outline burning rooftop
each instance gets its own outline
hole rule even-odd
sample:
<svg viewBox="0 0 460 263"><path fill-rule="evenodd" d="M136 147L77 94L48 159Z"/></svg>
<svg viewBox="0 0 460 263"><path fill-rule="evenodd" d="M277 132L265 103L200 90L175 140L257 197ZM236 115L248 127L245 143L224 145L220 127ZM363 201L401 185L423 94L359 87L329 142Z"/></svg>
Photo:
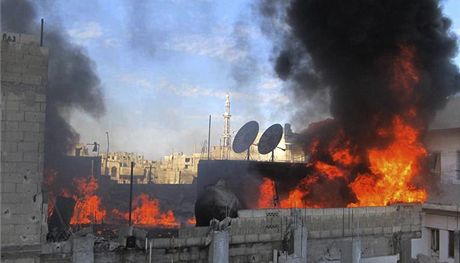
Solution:
<svg viewBox="0 0 460 263"><path fill-rule="evenodd" d="M231 150L230 99L226 96L222 144L210 149L211 128L200 153L187 157L182 154L170 154L172 180L156 181L155 173L166 168L163 162L154 163L137 155L109 153L108 133L106 154L99 155L100 144L94 143L96 156L65 156L79 141L79 135L70 124L67 114L76 108L98 118L106 111L100 79L88 54L75 44L61 27L52 27L41 34L40 40L21 32L35 32L35 8L29 1L4 1L2 5L12 12L2 13L2 24L9 30L22 33L2 33L1 53L2 121L2 261L11 262L18 260L48 262L59 260L78 262L123 262L127 260L157 262L327 262L373 262L377 257L386 262L411 262L416 257L420 263L425 256L456 263L460 261L459 205L460 159L460 128L452 119L444 129L433 117L460 92L460 74L453 60L458 48L449 20L443 13L437 0L294 0L287 2L263 0L259 2L263 31L274 40L274 69L289 91L296 95L286 106L293 112L307 112L303 107L311 97L327 95L330 111L329 118L301 125L306 129L293 133L290 126L272 125L285 134L267 138L280 138L270 147L272 155L259 151L259 160L251 160L256 144L250 140L242 151ZM252 131L259 149L265 136ZM245 62L231 57L234 63Z"/></svg>

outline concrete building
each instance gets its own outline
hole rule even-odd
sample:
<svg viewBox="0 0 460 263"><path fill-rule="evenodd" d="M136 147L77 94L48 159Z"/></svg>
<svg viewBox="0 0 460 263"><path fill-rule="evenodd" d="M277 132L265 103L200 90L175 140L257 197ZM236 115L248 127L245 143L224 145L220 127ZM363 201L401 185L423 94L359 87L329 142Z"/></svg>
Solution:
<svg viewBox="0 0 460 263"><path fill-rule="evenodd" d="M429 164L434 181L439 181L439 185L431 191L428 202L423 205L422 222L422 238L417 240L413 240L413 247L412 256L414 257L418 254L422 254L431 258L437 262L460 263L460 96L454 96L448 102L446 108L438 113L431 125L425 140L430 154L430 162Z"/></svg>
<svg viewBox="0 0 460 263"><path fill-rule="evenodd" d="M40 243L45 240L45 236L47 232L46 221L46 214L47 208L43 201L42 187L44 163L44 130L48 73L48 49L40 46L38 40L33 36L24 34L2 33L1 52L1 155L1 241L2 256L8 254L17 255L27 253L31 255L40 255Z"/></svg>
<svg viewBox="0 0 460 263"><path fill-rule="evenodd" d="M143 155L138 154L134 153L122 152L114 152L108 154L108 158L105 153L101 155L102 160L101 165L101 174L104 174L107 167L108 171L108 175L111 179L120 183L130 183L131 166L131 162L134 162L133 175L133 179L134 183L139 184L154 183L155 181L154 176L156 167L156 161L146 160Z"/></svg>
<svg viewBox="0 0 460 263"><path fill-rule="evenodd" d="M438 112L430 127L430 130L425 140L427 147L431 154L430 167L434 175L439 177L439 178L443 184L460 184L460 95L451 98L443 111Z"/></svg>

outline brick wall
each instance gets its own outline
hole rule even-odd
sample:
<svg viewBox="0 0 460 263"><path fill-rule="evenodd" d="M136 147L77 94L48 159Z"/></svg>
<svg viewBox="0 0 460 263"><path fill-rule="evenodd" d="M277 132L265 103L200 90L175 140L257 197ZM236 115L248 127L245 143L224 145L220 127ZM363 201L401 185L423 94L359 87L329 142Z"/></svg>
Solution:
<svg viewBox="0 0 460 263"><path fill-rule="evenodd" d="M46 208L43 204L43 198L41 186L43 179L44 153L44 129L46 102L46 90L48 74L48 49L39 46L38 40L30 35L7 33L1 33L2 37L1 44L1 170L1 248L31 245L38 245L46 233Z"/></svg>

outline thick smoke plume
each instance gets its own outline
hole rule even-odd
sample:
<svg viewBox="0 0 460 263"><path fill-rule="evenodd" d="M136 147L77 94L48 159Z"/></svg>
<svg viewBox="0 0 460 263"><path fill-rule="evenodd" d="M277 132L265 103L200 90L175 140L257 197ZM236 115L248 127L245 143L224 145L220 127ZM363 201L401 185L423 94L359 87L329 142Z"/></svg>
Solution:
<svg viewBox="0 0 460 263"><path fill-rule="evenodd" d="M447 97L460 89L460 79L457 67L451 62L457 51L456 38L450 30L451 23L449 19L443 16L438 0L355 0L351 1L329 0L294 0L288 5L268 0L261 3L261 12L273 21L285 20L277 24L287 24L289 28L279 41L275 69L280 78L291 81L295 95L306 99L323 90L329 90L331 99L330 112L334 118L355 141L368 140L373 139L366 136L370 123L377 125L390 122L395 113L404 111L405 104L398 101L388 90L391 79L391 65L386 65L391 57L399 56L401 44L415 48L416 66L420 70L421 80L415 89L418 97L416 106L426 125L436 110L443 107ZM286 8L281 11L275 8ZM377 116L379 121L375 122Z"/></svg>
<svg viewBox="0 0 460 263"><path fill-rule="evenodd" d="M70 42L67 33L58 25L45 24L44 39L44 46L49 49L49 74L47 92L47 102L45 132L45 168L54 168L60 157L65 156L74 144L79 142L79 135L72 128L66 119L70 109L80 109L96 117L102 115L105 111L100 81L94 69L94 64L81 47ZM28 0L2 0L2 31L31 34L39 36L40 32L39 24L40 20L37 16L35 6Z"/></svg>
<svg viewBox="0 0 460 263"><path fill-rule="evenodd" d="M448 97L460 91L460 73L452 61L457 51L456 37L451 30L451 21L443 16L439 0L294 0L289 3L271 0L261 1L260 11L264 16L262 30L274 38L275 54L274 67L279 77L287 82L295 96L293 112L319 94L330 94L329 111L333 118L319 123L310 124L302 139L305 151L309 156L308 166L314 170L289 195L286 205L301 198L306 206L385 205L396 202L423 202L427 197L426 189L429 183L423 175L428 174L425 159L427 155L422 139L436 111L444 107ZM330 200L325 200L321 192L329 191ZM319 194L314 194L317 189L322 189ZM275 33L269 31L274 28Z"/></svg>

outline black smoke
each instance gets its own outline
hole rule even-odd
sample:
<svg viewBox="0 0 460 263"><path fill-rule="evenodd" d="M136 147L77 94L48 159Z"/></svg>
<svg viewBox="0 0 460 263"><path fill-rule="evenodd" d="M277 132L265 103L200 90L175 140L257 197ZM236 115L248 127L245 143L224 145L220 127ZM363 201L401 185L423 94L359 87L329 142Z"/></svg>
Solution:
<svg viewBox="0 0 460 263"><path fill-rule="evenodd" d="M95 71L95 64L88 56L83 48L72 43L69 36L59 24L47 24L45 20L44 41L44 47L49 49L47 100L45 131L45 168L53 168L60 161L60 157L65 156L79 140L79 135L70 125L67 118L72 109L79 109L95 117L99 117L105 112L105 108L100 80ZM2 0L1 4L2 10L2 31L25 33L40 36L40 20L37 16L36 7L31 1L23 0Z"/></svg>
<svg viewBox="0 0 460 263"><path fill-rule="evenodd" d="M352 139L357 141L372 140L375 134L368 134L384 123L390 123L394 115L406 110L407 105L394 97L388 88L391 81L391 59L401 55L401 45L410 46L415 52L415 65L420 74L420 81L414 88L417 98L414 102L425 128L434 115L435 111L444 107L448 96L460 91L460 77L458 69L452 62L457 50L456 38L451 29L451 21L443 15L439 0L352 0L348 1L334 0L294 0L287 4L279 4L279 1L266 0L261 2L260 9L268 22L275 24L286 24L288 29L284 30L275 43L276 58L274 67L280 78L289 82L296 99L307 100L319 92L329 91L330 99L330 112L334 118Z"/></svg>

